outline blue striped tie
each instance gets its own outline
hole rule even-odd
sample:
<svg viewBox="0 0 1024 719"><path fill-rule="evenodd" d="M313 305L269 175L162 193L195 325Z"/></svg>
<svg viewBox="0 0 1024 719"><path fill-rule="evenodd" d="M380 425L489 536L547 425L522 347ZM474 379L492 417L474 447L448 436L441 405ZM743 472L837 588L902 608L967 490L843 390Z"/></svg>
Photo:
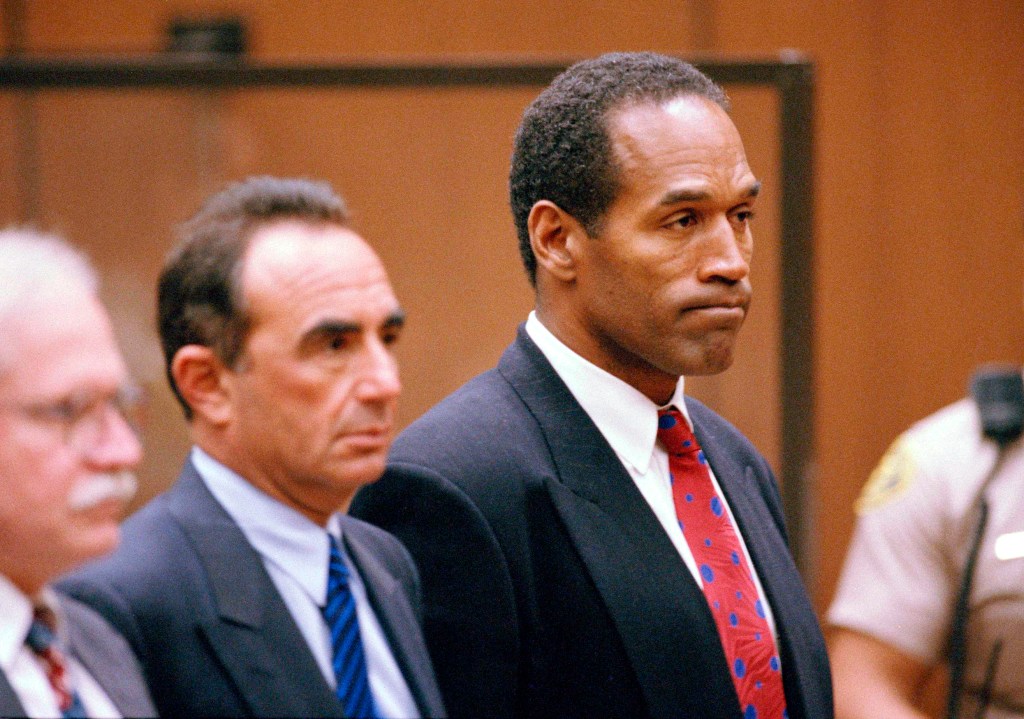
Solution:
<svg viewBox="0 0 1024 719"><path fill-rule="evenodd" d="M333 655L333 668L337 682L336 694L341 702L346 716L355 719L377 717L369 685L365 658L359 630L355 601L348 583L349 570L342 559L338 544L333 535L329 535L330 547L327 599L322 613L331 631Z"/></svg>

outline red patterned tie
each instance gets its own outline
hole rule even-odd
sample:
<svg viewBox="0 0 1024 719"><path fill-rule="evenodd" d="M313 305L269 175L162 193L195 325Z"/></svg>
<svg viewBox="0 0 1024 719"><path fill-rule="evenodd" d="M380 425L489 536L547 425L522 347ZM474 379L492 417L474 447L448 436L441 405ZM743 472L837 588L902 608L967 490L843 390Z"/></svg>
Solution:
<svg viewBox="0 0 1024 719"><path fill-rule="evenodd" d="M673 496L678 521L701 574L705 596L714 617L745 719L784 719L787 715L778 654L751 572L728 513L712 482L704 455L681 413L675 408L659 411L658 437L668 453Z"/></svg>
<svg viewBox="0 0 1024 719"><path fill-rule="evenodd" d="M51 610L44 606L36 606L34 610L34 617L25 642L45 665L49 681L55 693L58 705L63 717L70 719L86 716L85 709L78 695L69 682L66 659L56 644L55 636L56 618Z"/></svg>

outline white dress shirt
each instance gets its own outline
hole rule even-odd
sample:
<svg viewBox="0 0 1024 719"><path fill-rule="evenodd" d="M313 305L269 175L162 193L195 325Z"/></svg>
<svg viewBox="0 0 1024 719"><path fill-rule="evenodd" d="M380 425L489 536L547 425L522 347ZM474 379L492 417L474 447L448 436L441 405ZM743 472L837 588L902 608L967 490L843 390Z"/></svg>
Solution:
<svg viewBox="0 0 1024 719"><path fill-rule="evenodd" d="M266 569L299 628L329 685L334 689L337 683L332 664L333 653L330 632L321 612L327 597L329 555L328 531L338 540L343 560L350 570L349 584L355 600L361 638L365 651L369 684L380 717L419 717L418 708L367 596L366 589L357 569L345 551L337 515L332 515L326 529L313 522L298 511L275 500L211 457L198 447L192 447L191 461L211 493L236 523L261 558Z"/></svg>
<svg viewBox="0 0 1024 719"><path fill-rule="evenodd" d="M27 715L32 718L61 717L56 695L48 677L45 663L25 643L33 618L33 602L4 575L0 575L0 668L14 691ZM89 717L120 719L121 715L106 693L84 667L64 649L69 682L79 696ZM66 647L64 621L57 597L45 587L37 600L51 609L57 619L57 637L61 647Z"/></svg>
<svg viewBox="0 0 1024 719"><path fill-rule="evenodd" d="M526 323L526 332L551 364L556 372L611 446L662 526L697 583L703 588L703 583L698 567L677 520L671 486L667 451L657 442L658 410L674 405L682 414L689 426L693 428L684 400L684 378L680 376L673 397L661 408L635 388L586 360L564 344L531 312ZM774 635L776 630L770 606L726 497L708 464L708 470L716 492L721 497L752 572L759 597L766 608L767 620Z"/></svg>

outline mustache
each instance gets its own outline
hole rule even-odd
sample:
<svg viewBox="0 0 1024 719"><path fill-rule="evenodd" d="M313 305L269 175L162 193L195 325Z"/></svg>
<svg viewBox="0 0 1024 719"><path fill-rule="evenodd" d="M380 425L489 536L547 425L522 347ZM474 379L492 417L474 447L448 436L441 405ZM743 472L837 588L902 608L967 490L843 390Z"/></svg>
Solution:
<svg viewBox="0 0 1024 719"><path fill-rule="evenodd" d="M86 480L76 485L69 494L68 505L72 511L84 511L110 500L126 502L134 495L137 489L137 481L134 473L127 471L116 472L92 475Z"/></svg>

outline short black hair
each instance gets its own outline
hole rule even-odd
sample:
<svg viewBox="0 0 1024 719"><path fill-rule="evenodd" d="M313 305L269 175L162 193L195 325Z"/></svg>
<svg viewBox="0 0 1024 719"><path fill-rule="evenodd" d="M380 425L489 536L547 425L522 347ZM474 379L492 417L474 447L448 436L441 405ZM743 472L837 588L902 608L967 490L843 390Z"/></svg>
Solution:
<svg viewBox="0 0 1024 719"><path fill-rule="evenodd" d="M168 256L158 282L158 325L169 383L189 420L193 412L178 390L171 371L172 359L182 346L194 344L210 347L227 366L234 367L241 356L249 324L243 301L241 282L242 263L251 239L258 230L272 223L291 220L317 225L348 226L349 218L345 202L326 182L303 179L256 176L232 184L209 198L196 214L179 227L177 245Z"/></svg>
<svg viewBox="0 0 1024 719"><path fill-rule="evenodd" d="M546 198L577 219L591 236L599 234L602 217L617 196L620 182L606 122L611 112L629 105L661 104L681 96L692 95L707 98L728 111L728 99L723 89L693 66L676 58L648 52L634 53L610 53L574 64L562 73L526 108L514 141L510 174L510 202L519 241L520 252L531 284L536 284L536 259L532 251L527 223L529 213L536 202Z"/></svg>

